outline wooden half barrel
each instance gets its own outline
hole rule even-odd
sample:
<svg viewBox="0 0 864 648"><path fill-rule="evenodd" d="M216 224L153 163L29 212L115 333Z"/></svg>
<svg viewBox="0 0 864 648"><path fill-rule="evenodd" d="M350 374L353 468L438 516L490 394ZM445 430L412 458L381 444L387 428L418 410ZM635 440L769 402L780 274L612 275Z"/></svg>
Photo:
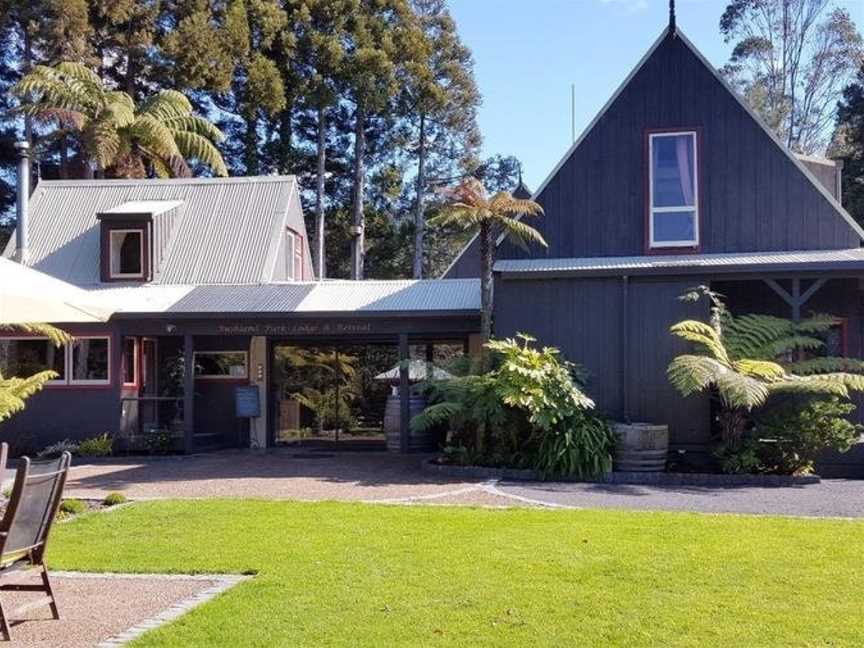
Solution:
<svg viewBox="0 0 864 648"><path fill-rule="evenodd" d="M394 452L400 452L401 409L399 396L390 394L386 402L384 421L384 431L388 450ZM437 450L437 439L430 431L416 432L409 430L408 452L431 452ZM409 420L423 411L426 405L425 398L417 396L412 396L409 401Z"/></svg>
<svg viewBox="0 0 864 648"><path fill-rule="evenodd" d="M661 472L665 470L668 452L669 440L668 426L646 423L614 423L613 428L616 438L616 446L614 458L614 470L619 471L650 472Z"/></svg>

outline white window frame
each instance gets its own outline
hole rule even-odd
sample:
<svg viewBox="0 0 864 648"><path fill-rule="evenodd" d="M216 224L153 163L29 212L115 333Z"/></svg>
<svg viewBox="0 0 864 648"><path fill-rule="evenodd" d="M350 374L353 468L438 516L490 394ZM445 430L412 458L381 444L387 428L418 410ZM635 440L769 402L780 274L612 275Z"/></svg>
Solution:
<svg viewBox="0 0 864 648"><path fill-rule="evenodd" d="M193 371L197 364L197 356L202 355L231 354L242 354L244 358L244 374L241 376L227 375L223 376L217 375L195 373L194 377L197 381L198 379L209 380L235 380L247 380L249 377L249 353L245 350L203 350L193 352Z"/></svg>
<svg viewBox="0 0 864 648"><path fill-rule="evenodd" d="M72 386L106 386L111 384L112 368L112 359L111 336L101 335L88 335L84 336L74 336L71 342L66 345L68 385ZM73 378L74 374L73 359L74 356L73 351L74 343L83 340L107 340L107 375L106 379L77 379Z"/></svg>
<svg viewBox="0 0 864 648"><path fill-rule="evenodd" d="M649 205L649 247L653 249L672 248L694 248L699 246L700 236L700 217L699 206L700 202L698 134L693 130L683 130L679 131L659 132L649 133L648 159ZM691 136L693 143L693 172L694 206L654 207L654 167L653 144L655 138L670 137L675 136ZM682 212L693 212L694 224L694 236L692 240L684 241L656 241L654 235L654 220L655 214L664 213L680 213Z"/></svg>
<svg viewBox="0 0 864 648"><path fill-rule="evenodd" d="M140 279L145 277L145 261L144 254L145 250L144 239L144 230L139 228L127 228L125 229L110 229L109 233L108 250L109 254L108 265L108 271L110 279ZM113 241L115 234L130 234L136 232L139 236L140 263L141 271L138 273L114 273L113 268L114 248Z"/></svg>
<svg viewBox="0 0 864 648"><path fill-rule="evenodd" d="M58 378L44 383L49 386L56 385L66 385L69 374L70 365L69 364L69 358L68 345L63 345L62 350L64 361L64 374ZM47 337L35 336L10 336L4 335L0 337L0 341L31 341L38 340L46 342L48 344L53 344ZM11 378L11 376L6 376L6 378Z"/></svg>
<svg viewBox="0 0 864 648"><path fill-rule="evenodd" d="M297 241L295 232L290 229L286 229L286 246L285 250L286 260L286 278L290 281L294 281L298 279L295 276L295 258Z"/></svg>

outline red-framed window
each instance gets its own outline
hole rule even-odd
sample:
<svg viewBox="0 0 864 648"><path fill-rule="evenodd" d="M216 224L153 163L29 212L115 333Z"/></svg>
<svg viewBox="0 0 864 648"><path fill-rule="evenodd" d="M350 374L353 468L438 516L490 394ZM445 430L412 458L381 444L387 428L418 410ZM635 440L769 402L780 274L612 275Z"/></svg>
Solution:
<svg viewBox="0 0 864 648"><path fill-rule="evenodd" d="M140 346L138 338L134 337L124 337L122 341L122 349L123 349L121 370L122 374L122 387L133 388L137 388L140 382L139 378L140 374Z"/></svg>
<svg viewBox="0 0 864 648"><path fill-rule="evenodd" d="M646 252L677 254L697 251L700 246L700 139L698 130L691 128L651 130L646 132Z"/></svg>

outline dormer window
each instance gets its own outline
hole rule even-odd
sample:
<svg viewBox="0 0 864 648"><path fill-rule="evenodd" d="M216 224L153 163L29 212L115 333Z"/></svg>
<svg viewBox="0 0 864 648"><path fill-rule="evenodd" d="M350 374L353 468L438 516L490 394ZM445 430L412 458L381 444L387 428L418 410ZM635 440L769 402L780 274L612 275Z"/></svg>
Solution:
<svg viewBox="0 0 864 648"><path fill-rule="evenodd" d="M183 202L179 200L144 200L140 201L128 201L96 214L100 224L101 252L101 278L103 282L123 281L128 282L149 282L156 272L155 267L164 248Z"/></svg>
<svg viewBox="0 0 864 648"><path fill-rule="evenodd" d="M650 249L677 248L699 248L699 202L697 133L683 130L672 132L656 132L648 134L649 182L648 240Z"/></svg>
<svg viewBox="0 0 864 648"><path fill-rule="evenodd" d="M110 229L109 234L109 252L110 256L109 265L111 279L141 279L144 275L144 229Z"/></svg>

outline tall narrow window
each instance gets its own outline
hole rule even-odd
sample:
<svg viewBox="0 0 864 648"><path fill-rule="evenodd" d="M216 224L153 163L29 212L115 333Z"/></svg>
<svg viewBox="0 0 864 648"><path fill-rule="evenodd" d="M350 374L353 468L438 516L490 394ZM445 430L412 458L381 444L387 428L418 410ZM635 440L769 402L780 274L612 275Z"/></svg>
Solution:
<svg viewBox="0 0 864 648"><path fill-rule="evenodd" d="M110 230L110 278L142 278L144 273L143 255L143 230L118 230Z"/></svg>
<svg viewBox="0 0 864 648"><path fill-rule="evenodd" d="M123 382L123 386L137 386L139 373L138 368L138 343L137 338L131 337L127 337L123 339L123 364L122 368Z"/></svg>
<svg viewBox="0 0 864 648"><path fill-rule="evenodd" d="M299 234L295 234L294 259L294 275L296 281L303 281L303 239Z"/></svg>
<svg viewBox="0 0 864 648"><path fill-rule="evenodd" d="M698 183L697 137L694 131L649 134L649 243L651 248L690 248L699 246Z"/></svg>
<svg viewBox="0 0 864 648"><path fill-rule="evenodd" d="M303 278L303 239L299 234L289 228L286 232L286 275L288 280L295 281L301 281Z"/></svg>

